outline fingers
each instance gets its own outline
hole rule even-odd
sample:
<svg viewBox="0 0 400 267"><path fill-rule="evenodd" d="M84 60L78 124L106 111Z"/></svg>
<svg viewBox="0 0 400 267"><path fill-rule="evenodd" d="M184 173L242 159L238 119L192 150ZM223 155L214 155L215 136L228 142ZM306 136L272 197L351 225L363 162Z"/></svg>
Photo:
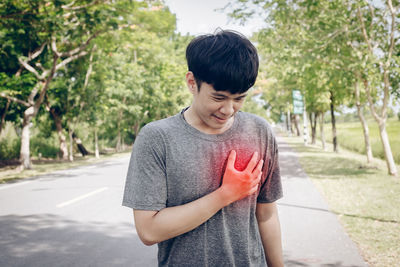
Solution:
<svg viewBox="0 0 400 267"><path fill-rule="evenodd" d="M249 172L253 172L254 169L257 164L258 157L258 153L257 151L253 153L252 157L247 166L246 169Z"/></svg>
<svg viewBox="0 0 400 267"><path fill-rule="evenodd" d="M262 173L259 173L255 179L254 179L252 183L252 187L257 186L259 185L257 184L259 184L261 179Z"/></svg>
<svg viewBox="0 0 400 267"><path fill-rule="evenodd" d="M259 188L260 184L260 180L261 180L262 173L260 172L256 179L253 181L251 191L250 189L249 195L251 195L257 192Z"/></svg>
<svg viewBox="0 0 400 267"><path fill-rule="evenodd" d="M229 155L228 158L227 164L227 168L232 169L234 169L234 165L236 160L236 151L234 150L232 150Z"/></svg>
<svg viewBox="0 0 400 267"><path fill-rule="evenodd" d="M264 161L261 159L258 163L256 168L253 173L257 175L262 172L262 169Z"/></svg>

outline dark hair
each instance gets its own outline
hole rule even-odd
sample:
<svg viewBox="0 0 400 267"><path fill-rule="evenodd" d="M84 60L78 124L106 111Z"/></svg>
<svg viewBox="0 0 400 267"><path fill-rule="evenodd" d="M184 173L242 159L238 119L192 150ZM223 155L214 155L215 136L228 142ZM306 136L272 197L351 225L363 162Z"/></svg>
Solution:
<svg viewBox="0 0 400 267"><path fill-rule="evenodd" d="M245 92L254 85L258 72L259 62L256 48L247 38L238 32L221 30L215 34L202 35L197 37L190 42L186 50L186 57L189 71L193 72L199 90L202 82L210 84L218 91L228 91L233 94Z"/></svg>

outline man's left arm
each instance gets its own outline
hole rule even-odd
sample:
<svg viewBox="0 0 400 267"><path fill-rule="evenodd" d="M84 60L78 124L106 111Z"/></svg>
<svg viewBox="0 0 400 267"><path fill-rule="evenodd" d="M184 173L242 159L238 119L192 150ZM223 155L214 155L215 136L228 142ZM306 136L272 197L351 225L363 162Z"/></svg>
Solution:
<svg viewBox="0 0 400 267"><path fill-rule="evenodd" d="M256 211L256 215L259 229L266 258L268 267L284 267L283 260L282 249L281 232L279 218L277 209L275 201L272 203L257 203Z"/></svg>

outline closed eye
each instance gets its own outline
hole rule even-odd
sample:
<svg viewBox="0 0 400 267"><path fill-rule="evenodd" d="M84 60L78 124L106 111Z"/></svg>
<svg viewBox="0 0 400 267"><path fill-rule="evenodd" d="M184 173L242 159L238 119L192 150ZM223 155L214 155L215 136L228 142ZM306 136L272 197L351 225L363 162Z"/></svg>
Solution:
<svg viewBox="0 0 400 267"><path fill-rule="evenodd" d="M244 96L240 96L242 97L235 98L235 101L241 101L246 97Z"/></svg>
<svg viewBox="0 0 400 267"><path fill-rule="evenodd" d="M212 98L216 101L223 101L226 99L224 98L220 98L214 97Z"/></svg>

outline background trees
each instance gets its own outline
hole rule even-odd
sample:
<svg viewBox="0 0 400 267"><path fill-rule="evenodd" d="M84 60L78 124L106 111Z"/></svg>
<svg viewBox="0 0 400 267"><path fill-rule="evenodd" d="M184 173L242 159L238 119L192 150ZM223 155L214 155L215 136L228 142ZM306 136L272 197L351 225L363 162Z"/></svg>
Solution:
<svg viewBox="0 0 400 267"><path fill-rule="evenodd" d="M0 106L2 113L2 126L8 121L13 122L20 136L20 154L21 168L31 168L30 131L31 127L50 134L56 130L58 137L60 158L73 160L72 142L74 138L93 139L94 147L98 147L98 137L121 151L124 141L130 143L143 123L175 113L187 100L183 80L185 69L183 50L189 38L175 34L175 16L159 1L20 1L3 1L0 5L0 32L1 44L0 73L1 77ZM67 136L69 136L70 150L67 149Z"/></svg>
<svg viewBox="0 0 400 267"><path fill-rule="evenodd" d="M189 103L190 99L184 84L185 63L184 50L191 37L175 33L176 18L161 1L105 1L89 0L17 1L5 0L0 5L0 132L7 122L12 122L21 141L12 146L20 148L20 158L23 169L31 166L30 156L39 153L38 149L29 150L37 145L53 147L56 142L59 158L73 160L73 142L81 138L89 153L98 154L102 147L114 147L117 151L123 150L125 142L131 144L141 126L151 121L171 115ZM251 13L265 18L265 27L252 37L259 49L261 61L259 78L243 109L280 121L285 114L288 121L299 128L299 115L293 116L292 89L300 90L304 97L311 128L311 143L316 142L318 124L323 141L323 121L330 121L335 152L339 143L335 123L338 112L344 108L357 108L363 130L368 163L373 159L369 143L368 121L364 117L368 108L378 124L389 174L397 174L386 133L386 124L390 103L399 100L400 91L399 86L399 1L353 1L345 0L323 1L294 0L286 1L264 0L241 0L230 6L231 16L244 21ZM42 148L40 154L48 156L55 154L53 150L46 154ZM44 142L36 142L37 135ZM30 145L30 135L35 141Z"/></svg>
<svg viewBox="0 0 400 267"><path fill-rule="evenodd" d="M400 3L396 1L364 1L358 0L312 1L298 0L284 1L264 0L237 1L231 8L231 16L244 22L250 14L265 17L266 27L254 35L254 40L259 44L266 75L276 81L273 87L276 93L267 94L267 101L283 108L285 102L290 103L289 92L295 88L302 91L306 99L307 112L316 116L309 116L312 119L330 109L334 150L337 151L337 143L335 125L335 113L339 107L357 106L360 110L367 104L380 129L380 134L389 173L393 175L397 174L385 127L389 103L398 95L400 33L399 24ZM368 140L368 127L360 115L360 120L363 125L368 161L372 158ZM286 98L281 98L280 103L276 103L276 95L286 95Z"/></svg>
<svg viewBox="0 0 400 267"><path fill-rule="evenodd" d="M124 13L129 12L131 5L127 5L122 1L112 4L107 1L4 1L0 6L2 49L2 60L6 66L2 70L4 79L18 79L21 75L26 78L29 74L32 78L32 86L24 88L25 92L25 97L14 97L20 92L18 88L7 87L1 93L2 98L24 105L22 126L20 159L22 168L31 168L30 151L30 124L39 111L52 81L59 70L65 69L68 64L88 54L92 40L102 33L116 27L120 21L124 21Z"/></svg>

